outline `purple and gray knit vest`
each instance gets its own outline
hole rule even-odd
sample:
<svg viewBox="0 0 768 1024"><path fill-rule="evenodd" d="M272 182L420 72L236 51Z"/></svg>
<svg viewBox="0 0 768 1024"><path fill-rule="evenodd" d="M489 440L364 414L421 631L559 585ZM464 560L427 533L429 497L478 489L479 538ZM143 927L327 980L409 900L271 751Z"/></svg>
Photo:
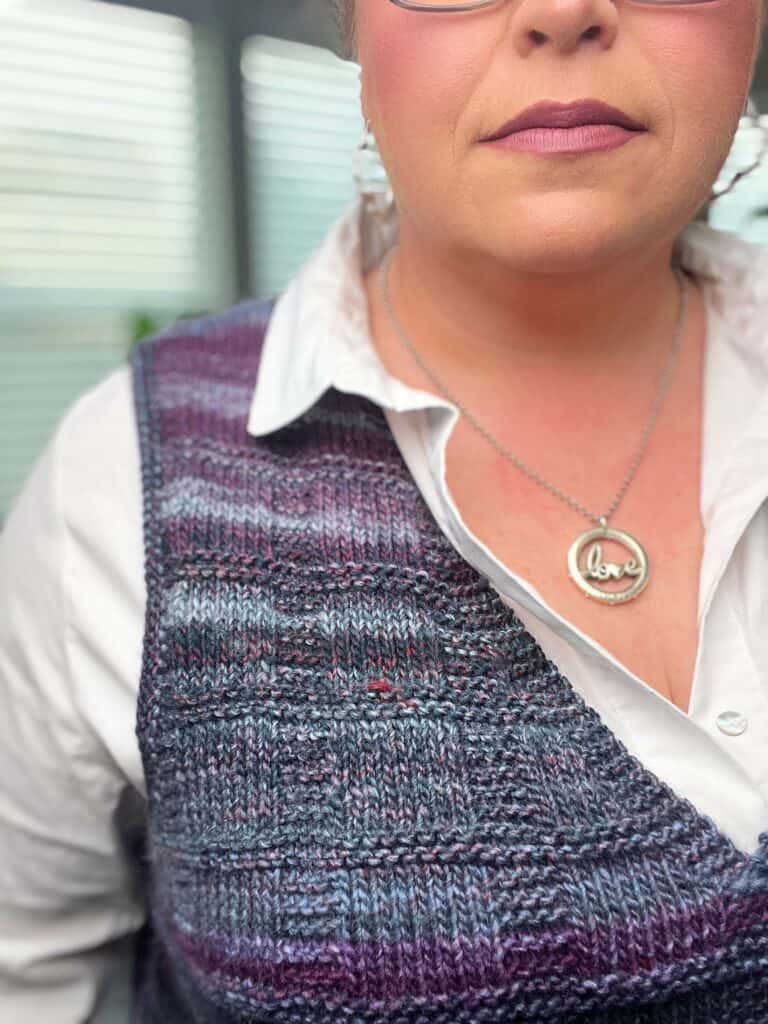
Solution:
<svg viewBox="0 0 768 1024"><path fill-rule="evenodd" d="M331 389L298 420L260 439L245 429L273 300L243 302L222 314L180 324L139 344L131 358L142 465L148 598L137 726L148 790L146 853L150 918L137 970L136 1024L353 1024L768 1024L768 828L747 856L705 816L642 765L589 707L488 584L444 539L404 463L379 406Z"/></svg>

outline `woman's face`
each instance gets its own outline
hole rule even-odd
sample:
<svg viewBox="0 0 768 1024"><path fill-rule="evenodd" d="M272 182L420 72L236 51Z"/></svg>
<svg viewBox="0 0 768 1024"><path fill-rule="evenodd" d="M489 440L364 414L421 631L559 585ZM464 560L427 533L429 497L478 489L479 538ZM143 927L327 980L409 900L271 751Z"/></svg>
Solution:
<svg viewBox="0 0 768 1024"><path fill-rule="evenodd" d="M489 257L520 269L547 272L599 265L628 252L670 241L700 208L728 154L752 78L762 22L762 0L720 0L696 6L643 6L624 0L508 0L486 10L449 14L406 11L385 0L357 0L357 42L364 114L370 121L401 212L421 237L469 257ZM547 156L495 148L479 141L527 107L542 100L564 103L593 97L621 109L647 128L621 147L599 152Z"/></svg>

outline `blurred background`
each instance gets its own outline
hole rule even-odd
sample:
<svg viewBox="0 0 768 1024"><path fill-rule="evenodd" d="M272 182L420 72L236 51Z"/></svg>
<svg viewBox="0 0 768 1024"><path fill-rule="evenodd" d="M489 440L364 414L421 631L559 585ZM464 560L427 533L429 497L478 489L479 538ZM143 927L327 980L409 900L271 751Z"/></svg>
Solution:
<svg viewBox="0 0 768 1024"><path fill-rule="evenodd" d="M356 65L337 56L342 49L328 0L0 0L0 526L34 461L70 402L124 361L133 343L177 319L222 309L243 298L273 295L286 284L355 194L351 162L362 132ZM713 226L768 245L768 162L702 214ZM745 117L721 177L721 185L753 160L761 133ZM768 61L762 56L752 98L758 109L768 111Z"/></svg>

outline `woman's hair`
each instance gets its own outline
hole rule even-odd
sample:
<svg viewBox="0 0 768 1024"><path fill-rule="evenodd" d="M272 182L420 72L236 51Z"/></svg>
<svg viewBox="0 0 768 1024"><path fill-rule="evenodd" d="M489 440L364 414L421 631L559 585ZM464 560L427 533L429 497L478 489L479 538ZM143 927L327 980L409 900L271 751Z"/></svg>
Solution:
<svg viewBox="0 0 768 1024"><path fill-rule="evenodd" d="M355 34L355 0L332 0L333 9L340 32L343 51L343 56L354 59L356 55Z"/></svg>

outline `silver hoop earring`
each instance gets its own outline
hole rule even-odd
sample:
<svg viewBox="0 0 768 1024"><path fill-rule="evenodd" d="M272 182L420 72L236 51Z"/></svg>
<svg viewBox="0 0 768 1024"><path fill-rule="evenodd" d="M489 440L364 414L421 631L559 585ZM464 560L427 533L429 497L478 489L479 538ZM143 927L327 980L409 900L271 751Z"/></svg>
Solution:
<svg viewBox="0 0 768 1024"><path fill-rule="evenodd" d="M742 115L751 119L753 128L757 129L760 134L760 150L750 166L735 174L731 180L725 188L717 191L713 190L708 201L713 202L730 192L738 182L756 170L762 163L768 148L768 125L762 123L760 113L752 99L748 98Z"/></svg>
<svg viewBox="0 0 768 1024"><path fill-rule="evenodd" d="M381 160L371 126L370 120L366 119L362 138L357 147L354 158L353 176L358 190L363 199L366 211L382 223L387 220L394 206L394 195Z"/></svg>

